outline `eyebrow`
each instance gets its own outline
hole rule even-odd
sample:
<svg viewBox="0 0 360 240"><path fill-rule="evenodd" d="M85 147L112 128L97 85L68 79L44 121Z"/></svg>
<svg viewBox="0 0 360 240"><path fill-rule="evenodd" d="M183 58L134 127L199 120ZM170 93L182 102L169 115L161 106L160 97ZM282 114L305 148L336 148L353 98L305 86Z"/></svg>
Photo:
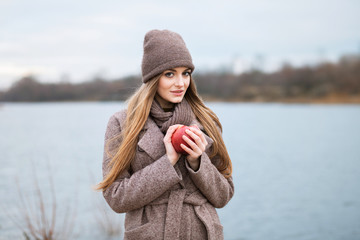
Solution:
<svg viewBox="0 0 360 240"><path fill-rule="evenodd" d="M176 70L174 69L169 69L165 71L169 71L176 72ZM192 69L190 68L188 68L184 70L184 72Z"/></svg>

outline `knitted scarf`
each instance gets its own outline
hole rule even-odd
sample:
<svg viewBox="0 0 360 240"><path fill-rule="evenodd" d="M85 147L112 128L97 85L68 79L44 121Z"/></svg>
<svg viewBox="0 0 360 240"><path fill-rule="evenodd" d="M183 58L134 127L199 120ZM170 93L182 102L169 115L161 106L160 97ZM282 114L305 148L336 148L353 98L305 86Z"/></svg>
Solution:
<svg viewBox="0 0 360 240"><path fill-rule="evenodd" d="M151 107L150 114L154 121L163 133L166 133L169 127L175 124L190 125L194 117L194 115L190 106L185 98L179 103L175 104L173 111L165 112L160 105L154 98L154 100Z"/></svg>

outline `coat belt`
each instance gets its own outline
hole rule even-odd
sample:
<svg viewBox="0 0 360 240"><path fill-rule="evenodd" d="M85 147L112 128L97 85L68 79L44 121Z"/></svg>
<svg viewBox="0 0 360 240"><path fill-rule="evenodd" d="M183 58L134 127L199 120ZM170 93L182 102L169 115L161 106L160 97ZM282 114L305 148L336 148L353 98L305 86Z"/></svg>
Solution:
<svg viewBox="0 0 360 240"><path fill-rule="evenodd" d="M182 212L183 203L185 203L193 205L196 214L205 226L207 231L208 239L213 240L215 234L215 230L212 222L209 222L212 218L210 213L207 209L203 204L207 202L207 199L198 191L186 196L186 189L180 189L176 190L172 190L168 199L162 199L158 201L152 201L151 205L165 204L166 203L168 204L165 222L164 240L175 240L179 239L180 229L180 224Z"/></svg>

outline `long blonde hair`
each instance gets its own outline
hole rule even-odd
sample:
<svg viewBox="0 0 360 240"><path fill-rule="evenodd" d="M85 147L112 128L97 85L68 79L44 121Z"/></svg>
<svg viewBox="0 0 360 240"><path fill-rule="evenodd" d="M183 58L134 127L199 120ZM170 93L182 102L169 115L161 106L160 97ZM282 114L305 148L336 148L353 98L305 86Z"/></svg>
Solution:
<svg viewBox="0 0 360 240"><path fill-rule="evenodd" d="M128 100L126 121L120 135L108 141L113 141L121 138L120 146L118 147L109 164L110 170L103 180L94 188L98 190L105 190L115 181L119 174L130 167L131 162L135 156L139 133L143 128L150 113L151 106L157 91L158 84L161 74L160 74L141 86ZM226 178L230 177L232 173L232 164L221 134L216 127L218 127L222 130L221 124L215 113L207 107L205 105L199 96L194 82L191 76L190 84L186 92L185 97L191 107L193 112L200 123L203 127L208 136L214 140L211 153L209 157L211 158L217 156L219 160L219 162L216 167ZM109 146L109 142L105 145Z"/></svg>

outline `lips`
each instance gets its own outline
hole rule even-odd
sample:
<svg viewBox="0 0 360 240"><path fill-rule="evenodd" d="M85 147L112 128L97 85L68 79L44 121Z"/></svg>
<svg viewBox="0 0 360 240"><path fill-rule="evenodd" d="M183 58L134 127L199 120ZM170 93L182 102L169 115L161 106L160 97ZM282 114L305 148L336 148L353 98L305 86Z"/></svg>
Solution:
<svg viewBox="0 0 360 240"><path fill-rule="evenodd" d="M170 91L172 94L178 97L183 95L184 90L177 90L173 91Z"/></svg>
<svg viewBox="0 0 360 240"><path fill-rule="evenodd" d="M177 90L175 91L171 91L171 93L175 93L179 94L183 92L183 90Z"/></svg>

